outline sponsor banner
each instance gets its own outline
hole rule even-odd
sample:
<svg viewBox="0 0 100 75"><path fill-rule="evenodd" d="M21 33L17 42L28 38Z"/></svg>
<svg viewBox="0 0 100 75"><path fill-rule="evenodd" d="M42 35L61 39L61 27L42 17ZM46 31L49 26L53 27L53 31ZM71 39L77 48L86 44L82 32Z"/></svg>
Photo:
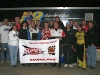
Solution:
<svg viewBox="0 0 100 75"><path fill-rule="evenodd" d="M59 39L55 39L45 40L33 40L35 41L31 40L24 40L20 39L19 42L19 49L20 59L20 63L58 63L59 61Z"/></svg>

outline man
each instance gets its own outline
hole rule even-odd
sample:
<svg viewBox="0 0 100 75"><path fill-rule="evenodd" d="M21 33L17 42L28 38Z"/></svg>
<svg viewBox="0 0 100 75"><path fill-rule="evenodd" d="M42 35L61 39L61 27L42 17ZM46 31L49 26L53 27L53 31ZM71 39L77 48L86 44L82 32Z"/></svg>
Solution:
<svg viewBox="0 0 100 75"><path fill-rule="evenodd" d="M32 20L33 18L33 17L30 11L29 12L28 10L27 15L24 19L24 21L27 21L28 19Z"/></svg>
<svg viewBox="0 0 100 75"><path fill-rule="evenodd" d="M77 31L78 27L78 21L76 20L75 19L74 24L71 28L74 34L75 35ZM77 65L77 55L75 51L73 49L73 66L76 65ZM77 38L73 39L76 40L76 39ZM75 48L74 47L74 49L75 49Z"/></svg>
<svg viewBox="0 0 100 75"><path fill-rule="evenodd" d="M4 19L3 21L4 23L5 24L0 27L1 40L1 63L5 62L4 61L4 51L6 47L6 60L9 64L9 56L8 43L8 35L10 28L10 26L8 26L8 19Z"/></svg>
<svg viewBox="0 0 100 75"><path fill-rule="evenodd" d="M54 28L54 21L51 19L49 22L49 28Z"/></svg>
<svg viewBox="0 0 100 75"><path fill-rule="evenodd" d="M87 32L89 28L88 25L87 25L85 20L83 20L82 23L82 28L83 28L85 32Z"/></svg>
<svg viewBox="0 0 100 75"><path fill-rule="evenodd" d="M96 69L96 46L98 39L97 33L95 29L94 30L94 26L93 22L89 22L89 30L87 32L87 44L88 48L87 51L87 64L89 68L90 66L90 69Z"/></svg>
<svg viewBox="0 0 100 75"><path fill-rule="evenodd" d="M29 19L27 19L28 26L30 29L31 25L31 20Z"/></svg>
<svg viewBox="0 0 100 75"><path fill-rule="evenodd" d="M65 35L64 31L60 28L59 27L59 23L58 22L54 22L54 28L51 29L50 32L51 37L59 37L59 40L61 41L63 39L61 38L60 37L65 37ZM59 62L58 66L60 69L61 65L61 53L62 55L61 50L61 42L60 43L59 54ZM53 67L57 65L53 64Z"/></svg>
<svg viewBox="0 0 100 75"><path fill-rule="evenodd" d="M89 28L88 25L87 25L85 20L82 20L82 27L85 32L85 34L86 34ZM85 47L87 50L87 41L85 41L86 45L85 43ZM84 39L87 40L87 38ZM85 36L86 38L86 35Z"/></svg>
<svg viewBox="0 0 100 75"><path fill-rule="evenodd" d="M15 17L15 25L17 26L18 32L20 30L21 26L20 22L20 18L19 17Z"/></svg>
<svg viewBox="0 0 100 75"><path fill-rule="evenodd" d="M71 30L73 26L73 20L71 18L69 21L70 25Z"/></svg>
<svg viewBox="0 0 100 75"><path fill-rule="evenodd" d="M20 17L16 16L18 17L15 17L15 25L17 26L18 32L20 30L21 26L20 21ZM19 50L18 53L18 61L20 61L19 56Z"/></svg>
<svg viewBox="0 0 100 75"><path fill-rule="evenodd" d="M73 54L72 56L73 52L74 49L72 48L74 48L75 40L74 41L75 36L73 32L70 27L70 24L68 23L66 23L66 29L64 30L66 37L64 38L64 42L63 47L64 53L65 63L64 67L70 66L68 67L73 67L72 62L73 58Z"/></svg>
<svg viewBox="0 0 100 75"><path fill-rule="evenodd" d="M37 20L36 23L36 28L38 31L41 30L42 27L41 26L40 20Z"/></svg>

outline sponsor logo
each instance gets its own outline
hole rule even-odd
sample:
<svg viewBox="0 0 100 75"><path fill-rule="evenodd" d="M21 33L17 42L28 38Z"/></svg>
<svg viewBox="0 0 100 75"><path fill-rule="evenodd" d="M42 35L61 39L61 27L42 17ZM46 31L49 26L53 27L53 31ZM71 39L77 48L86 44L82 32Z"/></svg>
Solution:
<svg viewBox="0 0 100 75"><path fill-rule="evenodd" d="M9 28L5 28L4 31L9 31Z"/></svg>
<svg viewBox="0 0 100 75"><path fill-rule="evenodd" d="M23 55L23 56L28 55L33 55L44 54L44 51L40 50L42 49L37 48L33 48L22 45L25 49Z"/></svg>
<svg viewBox="0 0 100 75"><path fill-rule="evenodd" d="M48 53L51 55L55 55L55 46L50 46L48 49Z"/></svg>

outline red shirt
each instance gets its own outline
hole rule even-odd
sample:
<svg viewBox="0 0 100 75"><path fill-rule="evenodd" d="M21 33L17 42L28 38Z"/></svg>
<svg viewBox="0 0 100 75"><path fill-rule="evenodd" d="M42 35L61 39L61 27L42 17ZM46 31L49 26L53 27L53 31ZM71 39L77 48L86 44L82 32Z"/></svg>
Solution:
<svg viewBox="0 0 100 75"><path fill-rule="evenodd" d="M21 26L19 25L21 24L16 24L18 31L19 31Z"/></svg>
<svg viewBox="0 0 100 75"><path fill-rule="evenodd" d="M50 30L48 29L43 29L42 32L42 40L47 40L50 35L51 37Z"/></svg>
<svg viewBox="0 0 100 75"><path fill-rule="evenodd" d="M82 27L86 33L88 31L89 27L87 25Z"/></svg>

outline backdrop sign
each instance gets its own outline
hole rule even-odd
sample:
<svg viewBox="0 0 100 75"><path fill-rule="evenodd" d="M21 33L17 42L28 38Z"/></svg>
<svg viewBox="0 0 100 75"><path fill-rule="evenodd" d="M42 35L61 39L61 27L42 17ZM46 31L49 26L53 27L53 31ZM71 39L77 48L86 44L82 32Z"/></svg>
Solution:
<svg viewBox="0 0 100 75"><path fill-rule="evenodd" d="M64 24L65 26L66 22L68 22L69 19L78 20L79 20L80 23L80 19L81 20L85 18L85 13L83 11L69 10L34 10L36 11L32 10L31 9L30 14L32 18L32 20L36 20L34 21L39 20L42 22L45 21L49 21L51 19L55 20L55 17L58 16L60 17L60 19ZM21 16L21 22L26 19L24 18L27 18L27 13L30 11L24 11L22 12L21 10L21 13L23 13Z"/></svg>
<svg viewBox="0 0 100 75"><path fill-rule="evenodd" d="M58 63L59 61L59 39L44 40L30 41L32 40L24 40L20 39L19 42L19 47L20 59L20 63Z"/></svg>

